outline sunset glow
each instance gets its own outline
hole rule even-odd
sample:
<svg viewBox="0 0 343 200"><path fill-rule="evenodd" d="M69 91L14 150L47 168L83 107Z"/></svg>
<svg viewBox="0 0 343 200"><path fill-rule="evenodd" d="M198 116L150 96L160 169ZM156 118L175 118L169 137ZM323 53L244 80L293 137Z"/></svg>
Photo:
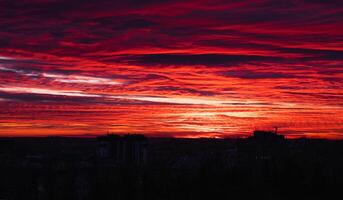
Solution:
<svg viewBox="0 0 343 200"><path fill-rule="evenodd" d="M280 133L289 138L307 137L312 138L343 139L343 8L338 1L286 1L276 4L269 0L257 1L136 1L116 4L105 1L40 0L28 1L0 2L0 9L5 7L9 10L0 14L0 136L46 136L53 135L76 136L93 136L108 133L142 133L148 136L171 137L219 137L245 137L256 129L272 129L279 126Z"/></svg>

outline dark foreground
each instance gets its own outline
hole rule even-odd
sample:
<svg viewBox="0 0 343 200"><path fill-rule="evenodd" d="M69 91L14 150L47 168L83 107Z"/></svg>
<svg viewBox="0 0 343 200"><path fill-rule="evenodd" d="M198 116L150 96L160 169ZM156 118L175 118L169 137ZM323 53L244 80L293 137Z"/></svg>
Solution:
<svg viewBox="0 0 343 200"><path fill-rule="evenodd" d="M250 138L241 140L189 139L147 139L142 136L133 135L122 137L110 136L94 139L60 138L34 138L0 139L0 200L22 199L31 200L47 199L52 200L86 199L119 200L129 199L136 200L219 199L334 199L340 198L343 179L343 141L309 140L305 139L293 140L285 140L281 137L267 133L262 133Z"/></svg>

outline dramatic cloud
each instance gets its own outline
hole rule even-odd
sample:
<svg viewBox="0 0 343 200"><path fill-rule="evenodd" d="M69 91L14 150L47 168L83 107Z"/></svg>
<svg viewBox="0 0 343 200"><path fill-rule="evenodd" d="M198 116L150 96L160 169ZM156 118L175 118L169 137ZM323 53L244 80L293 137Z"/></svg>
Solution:
<svg viewBox="0 0 343 200"><path fill-rule="evenodd" d="M193 137L243 137L256 128L281 127L280 131L289 137L343 138L343 1L282 0L277 2L269 0L226 1L220 0L209 1L203 0L180 1L158 0L139 1L71 0L13 0L0 2L0 80L0 136L17 135L97 135L110 131L120 133L133 132L156 136Z"/></svg>

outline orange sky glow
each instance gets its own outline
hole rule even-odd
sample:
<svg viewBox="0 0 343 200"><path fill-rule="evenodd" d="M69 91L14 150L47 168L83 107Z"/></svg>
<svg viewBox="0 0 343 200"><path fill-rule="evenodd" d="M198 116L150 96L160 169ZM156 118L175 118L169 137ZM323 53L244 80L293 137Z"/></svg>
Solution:
<svg viewBox="0 0 343 200"><path fill-rule="evenodd" d="M0 3L0 8L6 8L7 12L0 12L0 136L94 136L108 133L139 133L155 137L213 137L218 138L235 137L247 137L254 129L272 129L279 126L279 132L289 138L307 137L312 138L343 139L343 9L334 3L318 1L286 1L277 5L270 1L147 1L143 3L114 3L110 1L92 1L81 3L77 1L14 1L10 3Z"/></svg>

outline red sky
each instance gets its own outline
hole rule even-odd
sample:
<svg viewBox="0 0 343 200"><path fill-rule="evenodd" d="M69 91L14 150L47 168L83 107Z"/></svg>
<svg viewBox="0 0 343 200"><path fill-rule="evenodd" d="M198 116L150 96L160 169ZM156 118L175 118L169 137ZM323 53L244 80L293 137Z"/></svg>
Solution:
<svg viewBox="0 0 343 200"><path fill-rule="evenodd" d="M80 0L12 0L0 1L0 136L93 135L103 134L109 131L116 133L141 133L153 136L178 137L238 137L245 136L255 129L271 129L275 126L280 127L280 132L288 137L309 137L339 139L343 138L343 7L340 0L259 0L240 1L200 0L186 1L132 0L128 1Z"/></svg>

